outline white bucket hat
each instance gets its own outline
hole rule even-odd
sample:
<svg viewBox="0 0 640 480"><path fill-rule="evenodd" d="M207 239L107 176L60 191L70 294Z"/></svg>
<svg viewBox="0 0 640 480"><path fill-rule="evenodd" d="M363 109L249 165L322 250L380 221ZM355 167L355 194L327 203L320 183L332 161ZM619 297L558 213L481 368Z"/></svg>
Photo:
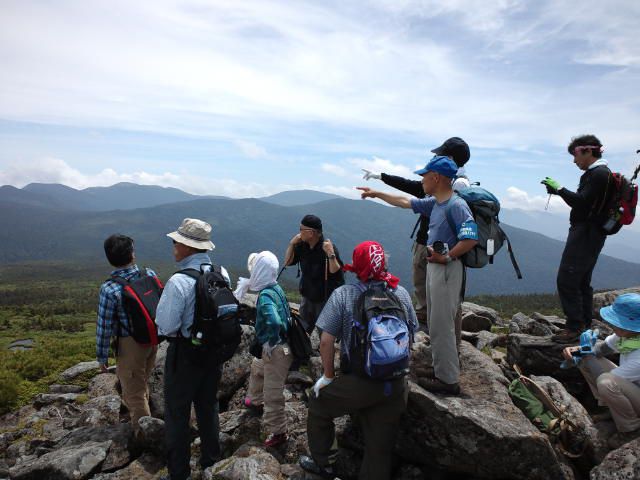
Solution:
<svg viewBox="0 0 640 480"><path fill-rule="evenodd" d="M210 240L212 227L207 223L198 219L185 218L180 226L176 231L167 234L168 237L177 242L196 249L207 250L212 250L216 247Z"/></svg>

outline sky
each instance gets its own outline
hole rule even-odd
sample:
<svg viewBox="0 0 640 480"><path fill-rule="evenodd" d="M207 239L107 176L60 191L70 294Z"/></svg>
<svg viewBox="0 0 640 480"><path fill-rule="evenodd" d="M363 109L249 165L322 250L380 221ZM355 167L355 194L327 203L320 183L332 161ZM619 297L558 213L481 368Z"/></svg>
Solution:
<svg viewBox="0 0 640 480"><path fill-rule="evenodd" d="M254 198L292 189L313 189L357 198L356 185L385 189L381 181L362 181L362 168L410 177L433 156L429 151L451 136L462 136L472 148L467 175L498 196L505 207L544 210L548 199L540 180L549 175L574 190L580 174L566 148L572 136L593 132L603 143L612 169L630 175L640 156L640 44L637 39L640 4L637 0L581 1L459 0L276 1L268 0L154 1L2 0L0 10L0 183L21 187L32 182L61 183L78 189L126 181L176 187L191 193ZM566 206L554 196L548 211L566 213Z"/></svg>

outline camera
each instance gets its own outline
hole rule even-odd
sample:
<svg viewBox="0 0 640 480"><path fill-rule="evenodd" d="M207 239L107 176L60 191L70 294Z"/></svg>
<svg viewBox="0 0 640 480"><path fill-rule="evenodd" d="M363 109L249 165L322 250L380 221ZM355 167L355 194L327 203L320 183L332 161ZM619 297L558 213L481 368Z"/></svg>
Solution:
<svg viewBox="0 0 640 480"><path fill-rule="evenodd" d="M439 254L442 255L446 255L449 251L448 244L445 243L441 241L436 241L432 244L432 248L434 252Z"/></svg>

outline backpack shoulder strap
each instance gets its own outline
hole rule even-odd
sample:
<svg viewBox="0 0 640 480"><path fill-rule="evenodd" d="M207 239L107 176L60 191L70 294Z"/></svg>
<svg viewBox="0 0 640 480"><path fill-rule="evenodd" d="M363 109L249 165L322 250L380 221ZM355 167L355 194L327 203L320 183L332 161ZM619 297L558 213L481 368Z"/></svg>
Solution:
<svg viewBox="0 0 640 480"><path fill-rule="evenodd" d="M108 279L113 281L117 284L123 286L129 285L130 282L126 279L120 276L116 275L113 275Z"/></svg>
<svg viewBox="0 0 640 480"><path fill-rule="evenodd" d="M196 280L200 279L201 273L198 269L188 268L175 272L175 274L182 274L190 277Z"/></svg>
<svg viewBox="0 0 640 480"><path fill-rule="evenodd" d="M507 246L511 261L515 271L518 279L522 279L523 277L520 269L515 258L511 243L507 235L502 228L501 230L507 243Z"/></svg>
<svg viewBox="0 0 640 480"><path fill-rule="evenodd" d="M450 200L445 208L445 215L451 231L457 239L458 232L458 229L457 229L451 213L454 204L459 199L464 201L458 194L454 193Z"/></svg>

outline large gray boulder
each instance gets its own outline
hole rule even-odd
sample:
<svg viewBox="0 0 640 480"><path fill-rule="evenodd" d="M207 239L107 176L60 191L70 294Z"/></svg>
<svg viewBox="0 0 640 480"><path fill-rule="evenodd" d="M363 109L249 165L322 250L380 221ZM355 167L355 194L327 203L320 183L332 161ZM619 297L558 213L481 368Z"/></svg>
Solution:
<svg viewBox="0 0 640 480"><path fill-rule="evenodd" d="M72 367L64 371L60 375L61 379L66 382L70 381L82 374L89 371L97 371L99 367L98 361L88 361L79 363Z"/></svg>
<svg viewBox="0 0 640 480"><path fill-rule="evenodd" d="M118 388L118 379L116 375L111 373L101 373L92 378L89 383L87 395L91 398L109 395L119 395Z"/></svg>
<svg viewBox="0 0 640 480"><path fill-rule="evenodd" d="M409 401L407 414L401 423L400 433L396 443L396 452L413 465L436 464L447 470L481 478L544 479L566 479L559 461L547 437L538 431L511 401L507 393L508 381L490 358L466 342L462 342L460 352L462 371L460 382L462 391L460 396L448 396L432 394L413 382L409 382Z"/></svg>
<svg viewBox="0 0 640 480"><path fill-rule="evenodd" d="M250 368L254 357L249 353L249 349L255 337L255 330L252 326L242 325L242 337L240 345L235 355L228 361L224 364L218 390L218 399L223 400L227 400L232 397L236 390L243 386L250 373Z"/></svg>
<svg viewBox="0 0 640 480"><path fill-rule="evenodd" d="M211 467L205 470L204 475L205 480L284 480L278 460L272 455L256 444L248 443L239 448L231 457L222 460Z"/></svg>
<svg viewBox="0 0 640 480"><path fill-rule="evenodd" d="M107 457L112 441L104 442L90 442L83 445L70 446L47 453L32 461L23 463L10 469L10 478L14 480L40 480L44 479L59 480L82 480L90 478L92 474L98 470Z"/></svg>
<svg viewBox="0 0 640 480"><path fill-rule="evenodd" d="M604 459L601 464L594 468L590 473L590 480L628 480L640 478L640 439L636 439L609 453Z"/></svg>
<svg viewBox="0 0 640 480"><path fill-rule="evenodd" d="M549 375L559 379L578 379L582 377L576 368L567 369L561 369L559 365L563 362L562 351L567 345L557 343L552 341L550 336L545 337L523 334L509 334L507 341L507 361L510 366L516 364L528 375L532 374L539 375Z"/></svg>
<svg viewBox="0 0 640 480"><path fill-rule="evenodd" d="M520 333L538 336L548 336L553 334L558 328L533 319L520 312L513 316L509 326L510 333Z"/></svg>
<svg viewBox="0 0 640 480"><path fill-rule="evenodd" d="M600 318L599 313L600 308L610 305L614 302L617 297L623 294L628 293L636 293L640 294L640 286L630 287L630 288L598 293L594 294L593 299L593 318Z"/></svg>
<svg viewBox="0 0 640 480"><path fill-rule="evenodd" d="M501 325L504 323L495 310L491 308L479 305L469 302L463 302L461 305L461 311L463 318L465 315L472 314L478 317L483 317L489 320L492 325Z"/></svg>

